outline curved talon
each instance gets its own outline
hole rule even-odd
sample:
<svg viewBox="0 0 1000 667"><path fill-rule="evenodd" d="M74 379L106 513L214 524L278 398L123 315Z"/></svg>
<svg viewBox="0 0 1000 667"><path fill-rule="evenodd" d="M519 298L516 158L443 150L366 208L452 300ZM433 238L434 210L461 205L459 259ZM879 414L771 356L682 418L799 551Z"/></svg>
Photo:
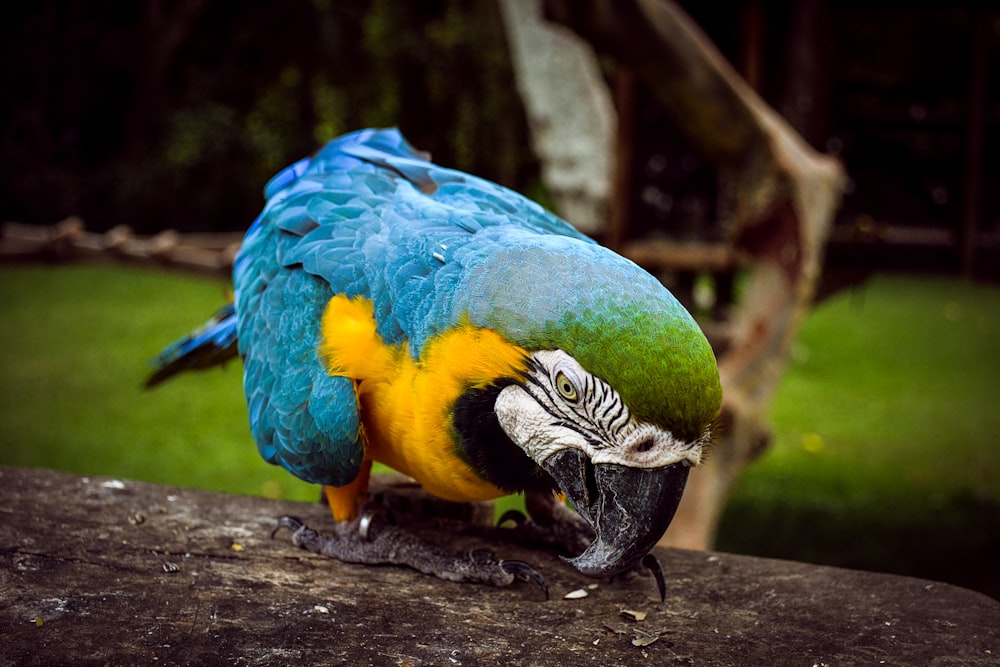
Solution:
<svg viewBox="0 0 1000 667"><path fill-rule="evenodd" d="M544 594L546 601L550 599L547 585L541 573L535 568L526 562L517 560L502 560L499 564L500 569L504 572L524 581L532 581L538 585Z"/></svg>
<svg viewBox="0 0 1000 667"><path fill-rule="evenodd" d="M271 539L275 539L276 535L282 528L287 529L295 533L304 528L305 524L297 517L285 515L279 518L276 527L272 530L270 535Z"/></svg>
<svg viewBox="0 0 1000 667"><path fill-rule="evenodd" d="M364 541L371 542L376 538L376 532L382 529L378 526L397 524L395 518L391 510L382 505L371 503L363 506L358 520L357 533ZM380 518L382 522L376 523Z"/></svg>
<svg viewBox="0 0 1000 667"><path fill-rule="evenodd" d="M508 521L512 521L519 527L524 525L528 520L526 515L521 511L514 509L509 509L499 519L496 524L498 527Z"/></svg>
<svg viewBox="0 0 1000 667"><path fill-rule="evenodd" d="M358 530L360 537L366 541L371 541L369 533L372 523L376 515L375 511L366 510L366 511L362 513L359 519Z"/></svg>
<svg viewBox="0 0 1000 667"><path fill-rule="evenodd" d="M666 591L665 580L662 567L657 558L652 553L648 553L641 559L641 565L650 571L655 578L660 595L661 603L665 601L665 595Z"/></svg>

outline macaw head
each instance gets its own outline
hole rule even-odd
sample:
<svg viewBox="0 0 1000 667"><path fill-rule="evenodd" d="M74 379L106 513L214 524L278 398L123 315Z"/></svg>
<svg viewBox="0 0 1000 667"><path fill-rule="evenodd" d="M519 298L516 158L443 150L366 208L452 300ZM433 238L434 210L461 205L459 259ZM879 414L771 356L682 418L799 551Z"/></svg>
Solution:
<svg viewBox="0 0 1000 667"><path fill-rule="evenodd" d="M691 467L700 463L720 408L722 392L714 354L699 326L659 281L633 263L600 246L556 237L539 241L536 236L529 245L513 243L480 262L469 275L461 305L474 325L490 327L530 352L522 373L491 392L493 412L501 432L552 480L597 534L592 544L569 563L584 574L608 575L633 567L660 539L674 516Z"/></svg>

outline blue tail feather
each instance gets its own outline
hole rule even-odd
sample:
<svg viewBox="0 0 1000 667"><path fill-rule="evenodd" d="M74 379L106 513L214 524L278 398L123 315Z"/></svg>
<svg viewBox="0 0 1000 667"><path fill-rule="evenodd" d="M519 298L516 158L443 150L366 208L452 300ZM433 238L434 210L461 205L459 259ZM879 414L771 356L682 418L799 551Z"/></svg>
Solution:
<svg viewBox="0 0 1000 667"><path fill-rule="evenodd" d="M145 383L145 387L152 387L176 374L187 370L202 369L223 364L237 355L237 323L234 305L230 303L216 312L206 323L190 334L170 345L151 361L154 370Z"/></svg>

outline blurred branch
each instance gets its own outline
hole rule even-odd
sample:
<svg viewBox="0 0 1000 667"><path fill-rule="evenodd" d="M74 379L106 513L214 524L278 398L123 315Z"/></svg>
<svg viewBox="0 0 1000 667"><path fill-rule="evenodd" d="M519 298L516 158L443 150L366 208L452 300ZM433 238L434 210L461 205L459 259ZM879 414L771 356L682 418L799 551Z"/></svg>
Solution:
<svg viewBox="0 0 1000 667"><path fill-rule="evenodd" d="M0 232L0 263L32 262L108 261L147 265L226 277L230 274L233 261L242 240L243 233L202 233L180 234L170 229L151 236L136 236L128 227L118 226L102 234L86 231L83 219L71 217L51 226L42 226L11 222L5 223Z"/></svg>

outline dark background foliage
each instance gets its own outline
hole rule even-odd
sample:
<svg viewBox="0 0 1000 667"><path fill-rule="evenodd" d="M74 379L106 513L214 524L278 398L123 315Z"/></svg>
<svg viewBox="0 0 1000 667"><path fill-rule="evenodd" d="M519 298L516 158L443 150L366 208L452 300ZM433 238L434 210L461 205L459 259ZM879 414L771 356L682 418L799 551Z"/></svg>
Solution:
<svg viewBox="0 0 1000 667"><path fill-rule="evenodd" d="M237 5L190 0L167 2L108 1L19 3L8 8L0 30L2 76L8 99L1 107L0 215L5 219L50 223L75 213L96 231L125 223L137 231L243 229L261 207L261 186L278 170L339 133L366 126L398 125L415 146L430 151L438 161L524 190L537 185L537 168L528 145L526 122L516 92L496 3L435 1L412 3L306 0L250 0Z"/></svg>
<svg viewBox="0 0 1000 667"><path fill-rule="evenodd" d="M398 126L416 147L430 151L438 162L486 177L545 201L495 1L429 0L401 3L388 0L248 0L238 5L204 1L47 0L10 5L0 26L0 78L5 94L0 110L0 220L48 224L78 214L93 231L125 223L138 232L243 229L262 206L261 186L276 172L338 134L365 126ZM937 244L908 264L956 269L959 239L978 229L981 247L993 248L1000 236L1000 193L988 187L1000 172L1000 14L977 2L931 3L716 0L711 3L682 3L736 68L817 148L841 157L852 179L837 223L865 238L881 238L884 225L935 229ZM715 174L641 90L632 195L639 228L682 234L713 223ZM807 7L818 13L811 24L797 19ZM890 262L892 254L880 247L878 262Z"/></svg>

